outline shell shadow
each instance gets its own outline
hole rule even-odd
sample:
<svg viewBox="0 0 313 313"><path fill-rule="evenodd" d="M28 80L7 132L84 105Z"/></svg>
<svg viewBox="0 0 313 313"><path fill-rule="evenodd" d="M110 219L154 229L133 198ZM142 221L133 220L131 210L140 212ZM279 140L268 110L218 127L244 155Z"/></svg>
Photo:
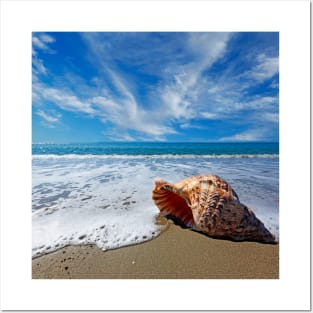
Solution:
<svg viewBox="0 0 313 313"><path fill-rule="evenodd" d="M194 229L186 226L180 219L173 215L169 214L165 216L165 218L172 221L175 225L180 227L183 229L189 229L189 230L197 233L212 239L224 241L230 241L236 243L249 242L253 242L270 245L276 245L280 242L266 242L262 241L245 239L239 240L234 240L233 238L229 237L217 237L210 235L207 234L199 230Z"/></svg>

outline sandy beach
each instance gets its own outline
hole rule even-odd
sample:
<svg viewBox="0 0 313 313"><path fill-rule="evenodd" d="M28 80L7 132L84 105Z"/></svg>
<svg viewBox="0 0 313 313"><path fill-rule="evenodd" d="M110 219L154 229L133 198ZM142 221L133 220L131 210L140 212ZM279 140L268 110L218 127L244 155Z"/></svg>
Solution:
<svg viewBox="0 0 313 313"><path fill-rule="evenodd" d="M199 233L175 225L171 222L169 228L158 237L150 241L141 244L119 248L114 250L102 251L93 245L75 246L69 246L52 253L32 259L32 279L38 279L123 279L186 279L190 278L197 279L275 279L279 279L279 245L274 245L251 242L236 242L214 239Z"/></svg>

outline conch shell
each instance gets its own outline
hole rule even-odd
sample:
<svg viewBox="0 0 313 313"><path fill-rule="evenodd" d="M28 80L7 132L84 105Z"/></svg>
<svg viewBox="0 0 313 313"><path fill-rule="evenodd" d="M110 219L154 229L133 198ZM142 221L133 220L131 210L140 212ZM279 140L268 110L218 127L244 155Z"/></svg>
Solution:
<svg viewBox="0 0 313 313"><path fill-rule="evenodd" d="M218 176L210 174L206 174L187 178L175 184L174 185L159 178L155 180L155 187L152 193L152 198L163 216L169 216L179 220L182 224L186 226L202 232L210 236L218 238L227 238L238 241L246 240L270 243L276 243L275 238L259 219L256 216L253 211L240 202L238 196L228 183Z"/></svg>

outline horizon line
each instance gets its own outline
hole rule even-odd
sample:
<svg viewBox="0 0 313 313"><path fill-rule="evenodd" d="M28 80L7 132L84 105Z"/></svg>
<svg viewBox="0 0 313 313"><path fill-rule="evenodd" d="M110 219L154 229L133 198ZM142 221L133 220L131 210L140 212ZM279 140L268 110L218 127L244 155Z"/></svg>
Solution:
<svg viewBox="0 0 313 313"><path fill-rule="evenodd" d="M249 143L279 143L279 141L92 141L88 142L84 141L78 142L80 141L74 142L58 142L48 141L46 142L32 142L32 144L47 144L45 145L54 144L95 144L106 143L104 144L111 143L127 144L148 143L162 144L173 143L186 143L195 144L199 143L203 144L205 143L212 144L210 143L219 144L225 144L229 143L233 144L238 143L238 144Z"/></svg>

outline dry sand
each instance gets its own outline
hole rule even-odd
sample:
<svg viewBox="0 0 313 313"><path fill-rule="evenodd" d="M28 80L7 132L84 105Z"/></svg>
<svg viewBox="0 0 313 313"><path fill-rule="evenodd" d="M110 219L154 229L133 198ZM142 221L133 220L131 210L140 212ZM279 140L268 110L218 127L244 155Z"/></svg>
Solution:
<svg viewBox="0 0 313 313"><path fill-rule="evenodd" d="M91 279L134 278L141 279L146 278L155 279L159 278L166 279L180 278L178 279L195 278L199 279L220 278L235 279L248 278L279 279L279 245L273 245L250 242L236 242L214 239L199 233L171 224L169 228L158 237L150 241L141 244L108 251L103 251L92 245L80 246L69 246L50 254L33 259L32 264L32 278L36 279L57 278Z"/></svg>

